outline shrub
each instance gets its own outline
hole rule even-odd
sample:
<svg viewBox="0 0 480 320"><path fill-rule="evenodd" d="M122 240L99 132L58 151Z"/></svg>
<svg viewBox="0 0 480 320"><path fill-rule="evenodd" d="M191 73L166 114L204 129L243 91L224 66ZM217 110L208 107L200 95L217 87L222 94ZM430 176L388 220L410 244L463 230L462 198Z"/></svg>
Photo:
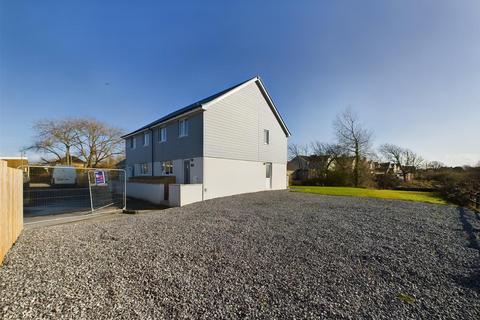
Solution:
<svg viewBox="0 0 480 320"><path fill-rule="evenodd" d="M376 184L379 189L393 189L400 185L401 184L401 180L396 176L392 174L385 174L381 175L378 175L375 180L376 180Z"/></svg>

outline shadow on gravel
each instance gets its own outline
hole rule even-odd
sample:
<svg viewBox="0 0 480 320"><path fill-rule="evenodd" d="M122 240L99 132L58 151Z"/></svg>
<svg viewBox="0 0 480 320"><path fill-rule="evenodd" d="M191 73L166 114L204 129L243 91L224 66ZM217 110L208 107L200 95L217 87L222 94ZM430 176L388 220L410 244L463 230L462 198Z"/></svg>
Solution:
<svg viewBox="0 0 480 320"><path fill-rule="evenodd" d="M471 221L472 220L479 217L474 214L469 214L464 208L460 207L458 209L460 222L462 223L463 231L466 233L467 239L469 243L468 247L476 250L479 256L475 263L472 267L472 272L467 276L460 276L456 278L457 283L467 288L473 289L480 293L480 244L479 239L480 233L480 229L475 228Z"/></svg>
<svg viewBox="0 0 480 320"><path fill-rule="evenodd" d="M153 204L153 203L143 200L128 197L127 200L127 209L130 210L161 210L169 208L167 207L169 206L161 205Z"/></svg>

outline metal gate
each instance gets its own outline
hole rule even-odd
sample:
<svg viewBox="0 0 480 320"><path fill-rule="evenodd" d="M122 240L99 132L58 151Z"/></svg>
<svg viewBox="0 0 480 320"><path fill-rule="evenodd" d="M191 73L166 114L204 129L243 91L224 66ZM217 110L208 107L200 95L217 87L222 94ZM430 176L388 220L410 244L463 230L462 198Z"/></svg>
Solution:
<svg viewBox="0 0 480 320"><path fill-rule="evenodd" d="M101 210L126 209L126 172L120 169L78 168L67 166L21 166L24 173L23 189L24 201L24 217L79 212L92 212Z"/></svg>

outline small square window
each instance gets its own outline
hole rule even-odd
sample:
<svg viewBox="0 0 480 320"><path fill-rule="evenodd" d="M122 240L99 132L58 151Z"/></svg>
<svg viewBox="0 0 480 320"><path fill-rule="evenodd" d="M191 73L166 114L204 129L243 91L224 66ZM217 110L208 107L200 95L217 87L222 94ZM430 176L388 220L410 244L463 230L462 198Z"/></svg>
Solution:
<svg viewBox="0 0 480 320"><path fill-rule="evenodd" d="M269 130L264 129L266 130L264 130L264 134L263 138L264 144L268 145L270 141Z"/></svg>
<svg viewBox="0 0 480 320"><path fill-rule="evenodd" d="M167 141L167 132L166 127L164 127L159 129L159 140L160 142L164 142Z"/></svg>

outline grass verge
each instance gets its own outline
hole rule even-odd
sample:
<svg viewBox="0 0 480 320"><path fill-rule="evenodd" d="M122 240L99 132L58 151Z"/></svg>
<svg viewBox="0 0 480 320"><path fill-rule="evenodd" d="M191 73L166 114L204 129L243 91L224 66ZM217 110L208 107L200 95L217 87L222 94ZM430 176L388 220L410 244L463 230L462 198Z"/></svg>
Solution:
<svg viewBox="0 0 480 320"><path fill-rule="evenodd" d="M434 192L409 191L391 190L382 190L346 187L332 187L310 186L292 186L289 190L297 192L311 193L325 195L343 196L364 197L368 197L386 199L392 199L421 202L437 204L448 204L445 200L441 198L439 194Z"/></svg>

